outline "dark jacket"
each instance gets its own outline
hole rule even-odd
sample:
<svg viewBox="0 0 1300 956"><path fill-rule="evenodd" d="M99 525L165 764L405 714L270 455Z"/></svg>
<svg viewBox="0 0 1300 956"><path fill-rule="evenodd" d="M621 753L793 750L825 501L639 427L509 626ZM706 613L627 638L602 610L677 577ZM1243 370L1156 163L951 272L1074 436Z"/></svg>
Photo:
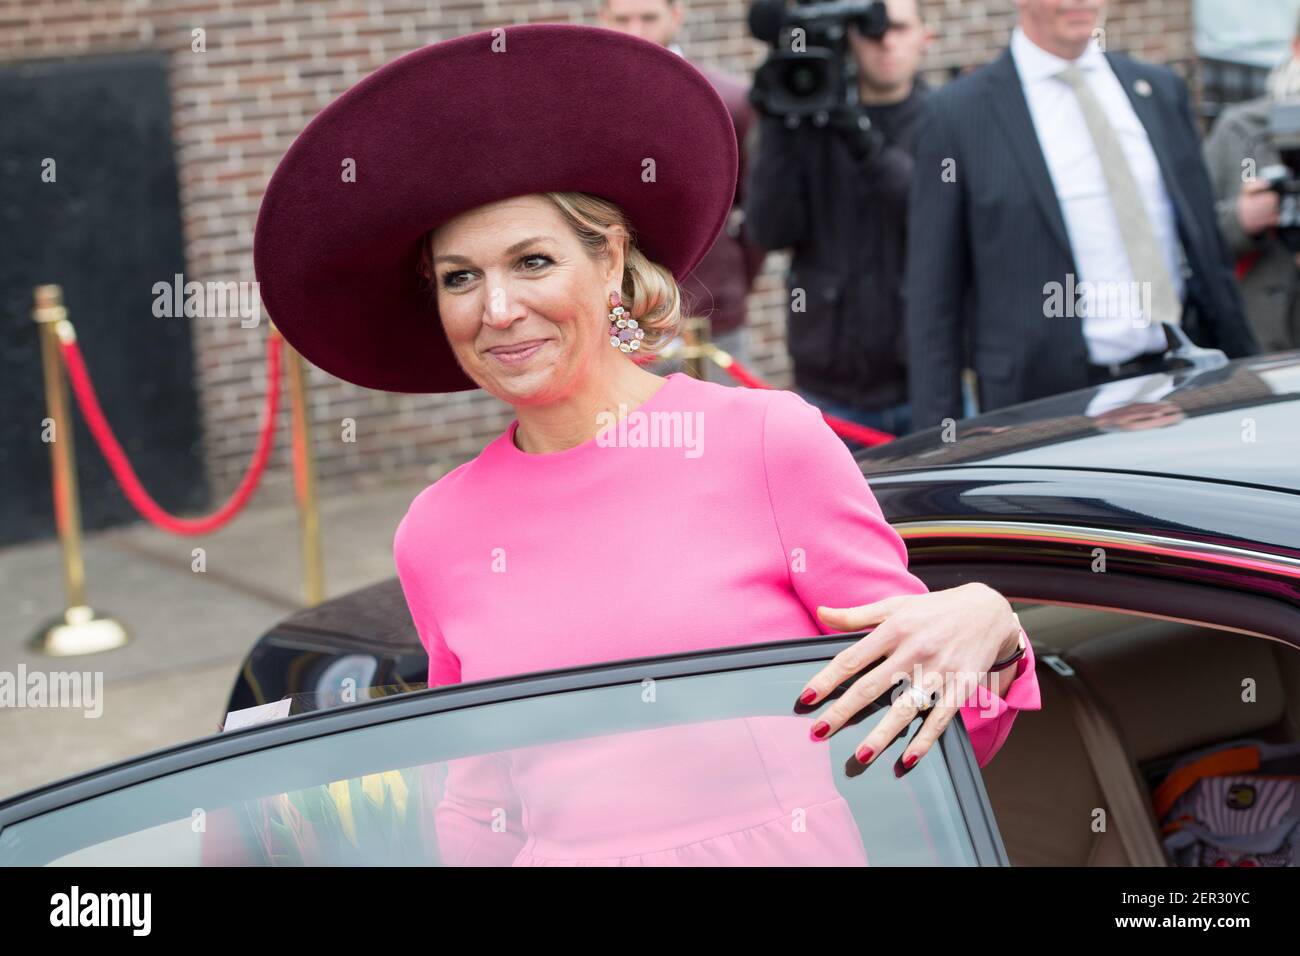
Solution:
<svg viewBox="0 0 1300 956"><path fill-rule="evenodd" d="M1249 322L1264 352L1300 348L1300 275L1293 255L1271 229L1253 237L1242 233L1236 206L1242 187L1243 160L1253 160L1256 172L1280 163L1280 154L1269 138L1270 112L1274 101L1268 97L1237 104L1223 111L1205 144L1204 155L1217 198L1220 231L1231 254L1247 268L1240 284Z"/></svg>
<svg viewBox="0 0 1300 956"><path fill-rule="evenodd" d="M858 160L845 137L836 131L808 126L791 131L773 117L763 115L745 203L746 223L754 240L769 249L793 249L787 278L790 294L787 340L796 386L863 409L879 409L907 401L906 345L903 330L903 277L906 251L907 201L912 169L911 149L925 89L920 83L906 102L890 109L862 108L886 136L883 148Z"/></svg>
<svg viewBox="0 0 1300 956"><path fill-rule="evenodd" d="M748 88L739 80L711 67L697 66L718 92L731 114L738 140L739 164L736 195L732 215L725 229L692 273L681 282L684 316L709 316L712 335L717 335L735 330L744 324L746 315L746 298L766 256L766 250L750 241L743 223L744 186L748 171L746 147L754 114L748 99Z"/></svg>
<svg viewBox="0 0 1300 956"><path fill-rule="evenodd" d="M1088 353L1080 318L1045 318L1045 287L1077 273L1064 219L1009 49L996 62L955 80L930 97L917 151L917 174L912 186L907 303L913 425L919 429L962 416L960 373L967 360L978 376L981 411L1087 386ZM1147 132L1174 207L1179 237L1188 261L1186 331L1201 345L1220 348L1232 357L1253 354L1258 349L1246 322L1229 260L1219 235L1214 201L1185 82L1168 68L1139 62L1121 54L1105 54Z"/></svg>

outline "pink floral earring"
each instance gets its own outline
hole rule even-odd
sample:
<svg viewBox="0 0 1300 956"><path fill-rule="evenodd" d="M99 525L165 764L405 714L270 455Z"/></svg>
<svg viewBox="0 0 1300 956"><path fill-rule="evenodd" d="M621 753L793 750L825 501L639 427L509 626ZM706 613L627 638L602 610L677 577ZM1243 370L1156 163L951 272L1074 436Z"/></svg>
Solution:
<svg viewBox="0 0 1300 956"><path fill-rule="evenodd" d="M611 346L625 353L638 351L645 333L638 325L637 319L632 319L621 303L621 295L617 290L609 293L609 303L611 307L609 333Z"/></svg>

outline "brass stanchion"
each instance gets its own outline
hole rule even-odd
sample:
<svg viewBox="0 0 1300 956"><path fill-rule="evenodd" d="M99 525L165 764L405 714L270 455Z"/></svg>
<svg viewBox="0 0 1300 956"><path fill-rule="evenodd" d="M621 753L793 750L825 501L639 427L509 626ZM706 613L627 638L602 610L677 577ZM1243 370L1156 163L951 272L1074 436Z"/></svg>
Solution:
<svg viewBox="0 0 1300 956"><path fill-rule="evenodd" d="M683 322L682 335L684 345L682 353L684 371L693 378L704 380L706 355L711 345L710 341L711 325L707 317L690 317Z"/></svg>
<svg viewBox="0 0 1300 956"><path fill-rule="evenodd" d="M968 368L964 368L961 374L962 382L969 395L973 397L978 396L979 392L978 378L973 369ZM975 414L979 414L978 401L976 401L974 410Z"/></svg>
<svg viewBox="0 0 1300 956"><path fill-rule="evenodd" d="M301 357L288 343L283 342L283 352L289 372L292 410L292 441L296 475L300 476L301 486L296 491L300 519L305 598L309 605L315 605L324 600L324 574L314 457L312 446L304 376ZM272 334L280 334L272 322Z"/></svg>
<svg viewBox="0 0 1300 956"><path fill-rule="evenodd" d="M54 440L50 442L55 518L61 544L65 592L67 607L63 614L44 625L29 642L32 648L50 656L69 656L90 654L118 648L129 642L130 636L124 627L113 618L100 616L86 604L80 509L68 389L60 353L60 343L76 337L67 319L59 285L44 285L36 288L33 316L38 325L44 373L47 413L54 426Z"/></svg>

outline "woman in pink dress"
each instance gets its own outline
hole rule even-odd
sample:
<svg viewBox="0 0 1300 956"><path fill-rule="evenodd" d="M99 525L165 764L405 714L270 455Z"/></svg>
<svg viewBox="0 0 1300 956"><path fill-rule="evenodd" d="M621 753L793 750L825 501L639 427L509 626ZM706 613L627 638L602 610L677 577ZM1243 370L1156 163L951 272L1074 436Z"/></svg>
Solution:
<svg viewBox="0 0 1300 956"><path fill-rule="evenodd" d="M848 451L814 407L790 391L731 389L678 374L656 377L633 360L671 340L681 319L678 286L713 244L735 199L737 146L727 110L706 79L681 57L644 40L597 28L550 24L487 31L419 49L367 77L309 124L275 172L258 217L255 259L263 300L285 339L320 367L358 385L400 392L455 392L480 387L514 407L515 421L479 454L418 494L395 534L394 559L435 686L599 662L875 628L795 691L804 712L673 726L569 741L450 761L424 780L437 801L436 838L446 863L866 863L869 855L838 789L825 741L905 676L905 689L856 748L857 760L869 767L918 714L924 721L895 764L896 775L910 771L959 713L982 766L1002 745L1018 710L1040 707L1032 651L1005 598L980 583L933 593L907 569L907 556ZM846 680L851 688L827 708L816 705Z"/></svg>

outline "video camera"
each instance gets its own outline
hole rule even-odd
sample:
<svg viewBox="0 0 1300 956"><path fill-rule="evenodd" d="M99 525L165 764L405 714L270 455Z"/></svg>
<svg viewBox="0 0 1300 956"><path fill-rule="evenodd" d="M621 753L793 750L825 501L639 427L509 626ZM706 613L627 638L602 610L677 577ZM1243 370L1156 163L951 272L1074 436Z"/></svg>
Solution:
<svg viewBox="0 0 1300 956"><path fill-rule="evenodd" d="M1277 236L1291 253L1300 253L1300 102L1282 102L1273 105L1270 116L1269 139L1279 152L1282 162L1259 170L1258 178L1278 194L1280 207Z"/></svg>
<svg viewBox="0 0 1300 956"><path fill-rule="evenodd" d="M880 0L833 0L829 2L800 2L788 7L783 0L758 0L749 9L748 24L753 36L774 48L757 72L750 97L757 111L783 118L792 126L809 117L818 125L825 125L832 115L855 105L857 66L848 44L848 27L852 23L863 36L875 39L883 37L890 25L886 5Z"/></svg>

